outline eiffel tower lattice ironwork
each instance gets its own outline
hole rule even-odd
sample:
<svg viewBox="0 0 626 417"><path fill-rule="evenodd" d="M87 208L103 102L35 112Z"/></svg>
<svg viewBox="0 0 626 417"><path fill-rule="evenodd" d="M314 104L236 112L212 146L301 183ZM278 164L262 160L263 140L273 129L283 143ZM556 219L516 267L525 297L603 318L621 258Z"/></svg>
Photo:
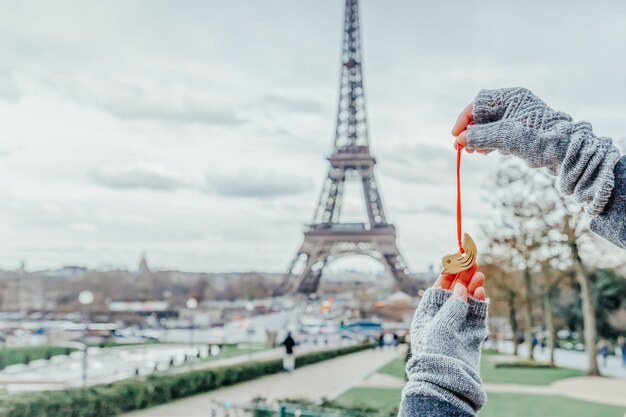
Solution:
<svg viewBox="0 0 626 417"><path fill-rule="evenodd" d="M346 0L339 99L333 152L329 158L330 168L315 213L313 222L304 233L304 241L293 260L283 283L282 292L316 293L323 269L330 261L345 255L358 254L367 255L380 261L404 289L412 291L408 269L397 247L395 227L387 222L378 186L374 174L375 159L370 153L362 72L362 63L358 0ZM340 223L343 194L346 182L356 180L362 183L368 223Z"/></svg>

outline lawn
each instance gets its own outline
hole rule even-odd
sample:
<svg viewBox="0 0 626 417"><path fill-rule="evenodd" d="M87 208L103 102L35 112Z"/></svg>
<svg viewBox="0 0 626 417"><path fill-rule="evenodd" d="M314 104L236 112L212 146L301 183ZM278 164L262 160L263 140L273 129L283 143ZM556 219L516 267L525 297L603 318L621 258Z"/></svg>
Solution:
<svg viewBox="0 0 626 417"><path fill-rule="evenodd" d="M34 360L43 359L47 359L53 356L64 354L68 354L77 349L55 346L26 346L22 347L4 347L0 348L0 370L10 365L27 363Z"/></svg>
<svg viewBox="0 0 626 417"><path fill-rule="evenodd" d="M376 372L381 373L387 374L398 377L404 379L405 377L405 365L404 358L397 358L384 366Z"/></svg>
<svg viewBox="0 0 626 417"><path fill-rule="evenodd" d="M480 373L484 383L510 383L530 385L548 385L553 382L560 379L574 377L583 375L584 371L567 368L495 368L491 360L497 356L487 354L482 356ZM390 362L380 369L378 372L395 376L400 378L404 378L404 361L401 357Z"/></svg>
<svg viewBox="0 0 626 417"><path fill-rule="evenodd" d="M401 393L401 389L391 388L353 388L347 391L333 402L342 407L361 407L372 408L384 412L393 413L400 403Z"/></svg>
<svg viewBox="0 0 626 417"><path fill-rule="evenodd" d="M531 385L548 385L557 380L565 378L569 378L584 375L584 371L567 368L496 368L493 363L494 355L482 355L480 374L484 383L505 383Z"/></svg>
<svg viewBox="0 0 626 417"><path fill-rule="evenodd" d="M569 417L574 416L597 417L623 417L626 409L621 407L609 406L567 398L562 396L552 396L517 394L488 394L488 402L484 409L479 413L479 417ZM344 407L368 407L392 414L398 406L400 401L401 390L392 388L353 388L342 395L336 400L337 404Z"/></svg>
<svg viewBox="0 0 626 417"><path fill-rule="evenodd" d="M205 359L209 361L211 360L220 359L252 353L253 353L265 350L269 348L267 345L259 344L248 346L250 347L244 346L240 347L235 344L230 344L226 345L223 345L218 356L210 356Z"/></svg>
<svg viewBox="0 0 626 417"><path fill-rule="evenodd" d="M143 341L139 341L127 343L109 340L97 343L89 343L88 346L91 347L109 348L120 347L132 346L143 345L158 344L162 343L156 340Z"/></svg>
<svg viewBox="0 0 626 417"><path fill-rule="evenodd" d="M553 417L577 416L594 417L623 417L626 412L626 408L622 407L604 405L590 402L572 399L561 396L527 395L529 394L497 394L488 394L488 401L486 406L479 414L480 417L544 417L548 416Z"/></svg>

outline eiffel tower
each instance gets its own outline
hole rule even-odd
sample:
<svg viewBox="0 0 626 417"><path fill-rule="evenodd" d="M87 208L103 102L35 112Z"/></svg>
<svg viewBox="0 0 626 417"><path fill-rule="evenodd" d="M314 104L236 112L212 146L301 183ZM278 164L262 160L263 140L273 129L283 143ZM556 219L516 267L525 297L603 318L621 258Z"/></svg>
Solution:
<svg viewBox="0 0 626 417"><path fill-rule="evenodd" d="M328 159L330 166L312 223L304 233L304 241L290 265L282 287L282 292L297 293L312 293L316 292L323 269L327 264L340 257L353 254L367 255L381 262L404 290L414 292L415 288L409 276L409 271L397 248L395 227L387 222L378 186L374 174L375 159L370 153L362 72L362 60L358 0L346 0L339 99L333 152ZM347 181L361 181L367 214L368 223L340 223L343 193Z"/></svg>

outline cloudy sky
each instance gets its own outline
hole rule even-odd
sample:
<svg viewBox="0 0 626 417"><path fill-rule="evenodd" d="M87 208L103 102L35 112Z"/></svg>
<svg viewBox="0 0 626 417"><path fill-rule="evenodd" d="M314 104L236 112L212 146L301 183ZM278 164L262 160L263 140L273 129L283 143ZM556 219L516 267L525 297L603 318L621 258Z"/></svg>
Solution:
<svg viewBox="0 0 626 417"><path fill-rule="evenodd" d="M24 259L30 269L76 264L98 267L135 267L143 250L154 267L209 271L283 271L299 245L303 225L310 221L327 167L324 157L330 152L335 119L343 7L341 0L51 1L2 1L0 12L0 267L14 268ZM401 250L413 270L420 271L454 248L454 158L449 131L456 115L481 88L526 85L555 108L592 122L598 133L622 141L626 136L626 6L625 2L542 1L508 2L361 1L365 77L372 151L379 161L377 172L388 216L397 225ZM471 232L490 219L489 206L483 203L485 181L498 162L498 155L464 157L466 230ZM348 200L347 220L357 220L357 197Z"/></svg>

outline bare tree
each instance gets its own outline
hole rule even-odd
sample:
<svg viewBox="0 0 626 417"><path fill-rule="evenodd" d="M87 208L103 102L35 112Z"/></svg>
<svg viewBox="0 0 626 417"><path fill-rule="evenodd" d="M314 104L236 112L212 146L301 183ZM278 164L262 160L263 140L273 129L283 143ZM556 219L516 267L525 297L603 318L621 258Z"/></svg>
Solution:
<svg viewBox="0 0 626 417"><path fill-rule="evenodd" d="M536 285L533 281L534 273L538 268L542 254L542 249L547 239L547 228L536 189L539 185L529 179L529 172L517 165L507 164L504 168L499 170L494 184L493 203L500 213L500 220L488 230L492 241L493 248L502 253L508 254L510 261L509 271L521 271L522 277L522 292L515 294L523 297L523 307L525 338L528 348L527 357L534 360L533 341L533 314Z"/></svg>
<svg viewBox="0 0 626 417"><path fill-rule="evenodd" d="M502 221L495 230L496 239L516 254L518 268L524 270L524 281L526 338L532 337L532 291L541 291L543 312L547 328L552 362L555 343L552 294L562 278L564 269L573 268L580 290L583 313L585 343L588 360L589 375L598 375L596 340L597 336L595 308L593 298L593 282L590 276L590 266L584 261L583 248L590 239L586 216L579 205L556 191L555 179L544 171L530 170L515 163L505 165L498 173L494 198L502 216ZM533 286L533 271L538 271L541 277L541 286ZM532 350L530 340L528 350Z"/></svg>
<svg viewBox="0 0 626 417"><path fill-rule="evenodd" d="M550 365L555 366L556 331L554 316L554 292L566 275L566 272L553 267L549 259L541 261L542 295L542 304L547 338L546 343L549 353L549 361Z"/></svg>
<svg viewBox="0 0 626 417"><path fill-rule="evenodd" d="M569 247L573 261L575 270L575 276L580 288L580 293L582 305L585 347L587 353L588 367L588 375L600 375L597 357L597 344L596 346L597 332L596 314L593 293L593 283L589 269L581 256L581 241L587 236L581 232L582 222L581 217L585 214L580 210L573 210L571 211L565 211L563 215L563 234L565 237L565 244ZM568 206L564 201L564 207Z"/></svg>
<svg viewBox="0 0 626 417"><path fill-rule="evenodd" d="M518 271L510 271L510 260L502 257L491 251L487 251L481 255L481 269L487 278L486 281L486 287L489 297L492 301L495 314L500 313L506 317L511 331L513 346L513 354L518 356L519 344L520 340L519 335L518 313L519 299L519 286L521 275ZM491 241L488 247L491 247Z"/></svg>

